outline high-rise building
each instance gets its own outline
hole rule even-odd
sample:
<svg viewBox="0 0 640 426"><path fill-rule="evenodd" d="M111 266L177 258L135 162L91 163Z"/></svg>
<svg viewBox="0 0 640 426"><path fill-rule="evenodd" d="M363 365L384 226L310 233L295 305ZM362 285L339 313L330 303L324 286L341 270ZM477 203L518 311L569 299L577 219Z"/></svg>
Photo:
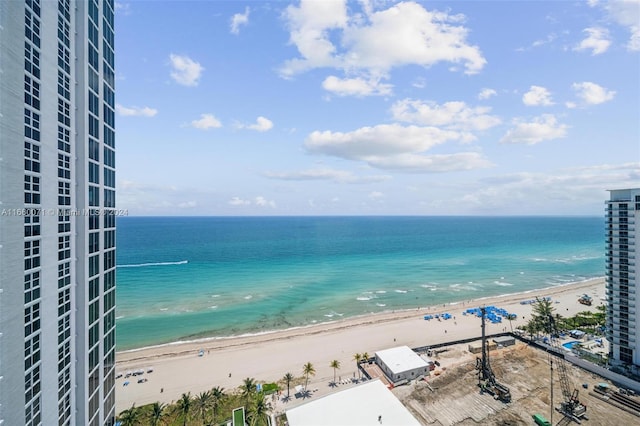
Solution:
<svg viewBox="0 0 640 426"><path fill-rule="evenodd" d="M615 366L628 366L635 370L640 366L640 336L637 329L638 295L638 276L636 270L639 259L637 242L640 242L640 189L631 189L611 190L606 210L606 290L608 303L606 314L606 336L610 344L609 357L610 363Z"/></svg>
<svg viewBox="0 0 640 426"><path fill-rule="evenodd" d="M114 26L114 0L0 0L0 424L4 426L23 425L110 425L114 423L115 299Z"/></svg>

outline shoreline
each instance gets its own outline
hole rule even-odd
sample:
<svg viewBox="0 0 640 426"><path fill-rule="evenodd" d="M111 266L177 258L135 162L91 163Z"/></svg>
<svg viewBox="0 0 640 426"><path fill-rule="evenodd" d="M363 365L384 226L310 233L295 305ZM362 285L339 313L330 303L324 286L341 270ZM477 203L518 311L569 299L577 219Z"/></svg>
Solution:
<svg viewBox="0 0 640 426"><path fill-rule="evenodd" d="M492 296L488 296L472 299L414 308L407 308L360 314L336 320L331 320L281 329L269 330L252 333L247 333L236 335L204 337L145 346L117 351L116 355L131 361L136 359L128 356L136 353L154 351L160 351L171 348L201 346L205 349L211 349L224 342L266 338L273 336L277 339L279 334L290 334L303 333L310 330L315 334L336 329L341 329L366 324L372 324L403 319L421 312L427 313L438 312L437 309L444 310L448 307L452 309L466 304L471 305L491 300L498 300L509 303L513 299L520 300L529 293L544 292L545 296L561 292L568 287L576 288L580 286L590 287L594 281L605 280L604 276L539 288ZM163 356L180 355L186 350L178 352L167 351Z"/></svg>
<svg viewBox="0 0 640 426"><path fill-rule="evenodd" d="M474 308L484 305L494 305L517 315L516 320L487 324L487 334L493 334L508 331L526 323L532 311L532 305L519 303L539 297L551 297L556 314L568 317L582 311L594 311L603 303L601 299L605 294L605 281L603 277L544 289L477 299L429 307L368 315L304 327L254 335L169 344L116 353L116 374L142 369L154 371L143 375L147 382L137 383L136 377L116 379L116 411L155 402L170 403L179 399L181 395L190 392L192 396L218 386L231 393L242 384L244 378L250 377L261 383L278 382L288 372L299 378L303 376L302 366L310 361L317 373L309 379L309 388L314 390L313 399L345 388L328 386L336 373L336 379L356 377L357 373L354 354L367 352L371 357L379 350L400 346L414 348L470 338L481 338L481 322L476 316L463 314L467 308ZM276 409L281 411L307 401L294 399L286 403L276 400ZM452 313L452 320L424 320L424 314ZM593 297L594 303L590 306L579 304L578 298L585 293ZM334 359L341 363L337 372L329 366Z"/></svg>

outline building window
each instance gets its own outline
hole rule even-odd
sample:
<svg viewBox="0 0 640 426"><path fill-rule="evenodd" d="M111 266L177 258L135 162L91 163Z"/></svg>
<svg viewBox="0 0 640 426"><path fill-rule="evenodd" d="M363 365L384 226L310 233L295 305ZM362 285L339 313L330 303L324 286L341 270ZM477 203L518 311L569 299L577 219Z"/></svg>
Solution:
<svg viewBox="0 0 640 426"><path fill-rule="evenodd" d="M40 265L40 240L33 240L31 241L25 241L24 246L24 269L27 270L39 267Z"/></svg>
<svg viewBox="0 0 640 426"><path fill-rule="evenodd" d="M25 332L25 337L27 337L33 333L37 332L40 328L40 303L35 303L32 305L26 306L24 310Z"/></svg>
<svg viewBox="0 0 640 426"><path fill-rule="evenodd" d="M88 164L89 174L89 182L97 184L99 184L99 177L100 173L99 169L99 165L90 161Z"/></svg>
<svg viewBox="0 0 640 426"><path fill-rule="evenodd" d="M33 215L24 215L24 237L40 236L40 217L37 213Z"/></svg>
<svg viewBox="0 0 640 426"><path fill-rule="evenodd" d="M70 179L70 156L65 154L58 154L58 176L59 178Z"/></svg>
<svg viewBox="0 0 640 426"><path fill-rule="evenodd" d="M35 272L25 274L24 285L24 303L26 304L39 298L40 296L40 271L33 271Z"/></svg>
<svg viewBox="0 0 640 426"><path fill-rule="evenodd" d="M100 194L99 187L93 186L89 186L89 206L99 206L100 204Z"/></svg>
<svg viewBox="0 0 640 426"><path fill-rule="evenodd" d="M40 204L40 178L36 176L25 175L24 180L24 200L25 204Z"/></svg>
<svg viewBox="0 0 640 426"><path fill-rule="evenodd" d="M89 276L92 277L96 275L100 272L100 266L99 255L89 256Z"/></svg>
<svg viewBox="0 0 640 426"><path fill-rule="evenodd" d="M70 182L60 181L58 183L58 205L63 206L71 206L71 201L70 193L71 191L70 186Z"/></svg>

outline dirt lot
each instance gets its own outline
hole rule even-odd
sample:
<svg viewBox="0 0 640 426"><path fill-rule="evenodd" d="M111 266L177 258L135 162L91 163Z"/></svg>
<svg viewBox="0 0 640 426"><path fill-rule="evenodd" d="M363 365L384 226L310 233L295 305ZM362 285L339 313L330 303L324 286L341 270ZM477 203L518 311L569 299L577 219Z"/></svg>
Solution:
<svg viewBox="0 0 640 426"><path fill-rule="evenodd" d="M493 350L490 354L491 367L498 381L510 388L512 402L505 404L496 400L489 394L480 394L475 366L476 355L469 353L466 346L454 346L447 348L435 358L442 365L426 380L395 388L394 393L423 425L447 426L452 425L533 425L532 414L541 414L550 420L550 368L547 354L519 342L514 346ZM596 397L592 390L595 385L607 380L566 363L571 386L579 389L579 401L586 406L589 420L583 421L583 425L600 426L612 426L640 424L640 418ZM554 361L554 405L558 406L562 399L557 361ZM557 424L562 418L561 414L554 410L552 424ZM584 383L588 384L588 390L581 387Z"/></svg>

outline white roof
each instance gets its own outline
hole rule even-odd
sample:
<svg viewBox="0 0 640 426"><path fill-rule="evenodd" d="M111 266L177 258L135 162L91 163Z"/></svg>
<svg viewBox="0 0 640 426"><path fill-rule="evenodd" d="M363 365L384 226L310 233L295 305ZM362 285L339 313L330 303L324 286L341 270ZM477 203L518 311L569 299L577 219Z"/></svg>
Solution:
<svg viewBox="0 0 640 426"><path fill-rule="evenodd" d="M407 346L399 346L401 347L392 348L376 352L375 355L390 369L393 374L398 374L406 371L410 371L419 368L429 367L427 363L411 349Z"/></svg>
<svg viewBox="0 0 640 426"><path fill-rule="evenodd" d="M330 395L291 409L286 412L287 419L290 426L380 426L378 419L381 415L382 425L420 426L420 424L395 396L381 381L377 379Z"/></svg>

